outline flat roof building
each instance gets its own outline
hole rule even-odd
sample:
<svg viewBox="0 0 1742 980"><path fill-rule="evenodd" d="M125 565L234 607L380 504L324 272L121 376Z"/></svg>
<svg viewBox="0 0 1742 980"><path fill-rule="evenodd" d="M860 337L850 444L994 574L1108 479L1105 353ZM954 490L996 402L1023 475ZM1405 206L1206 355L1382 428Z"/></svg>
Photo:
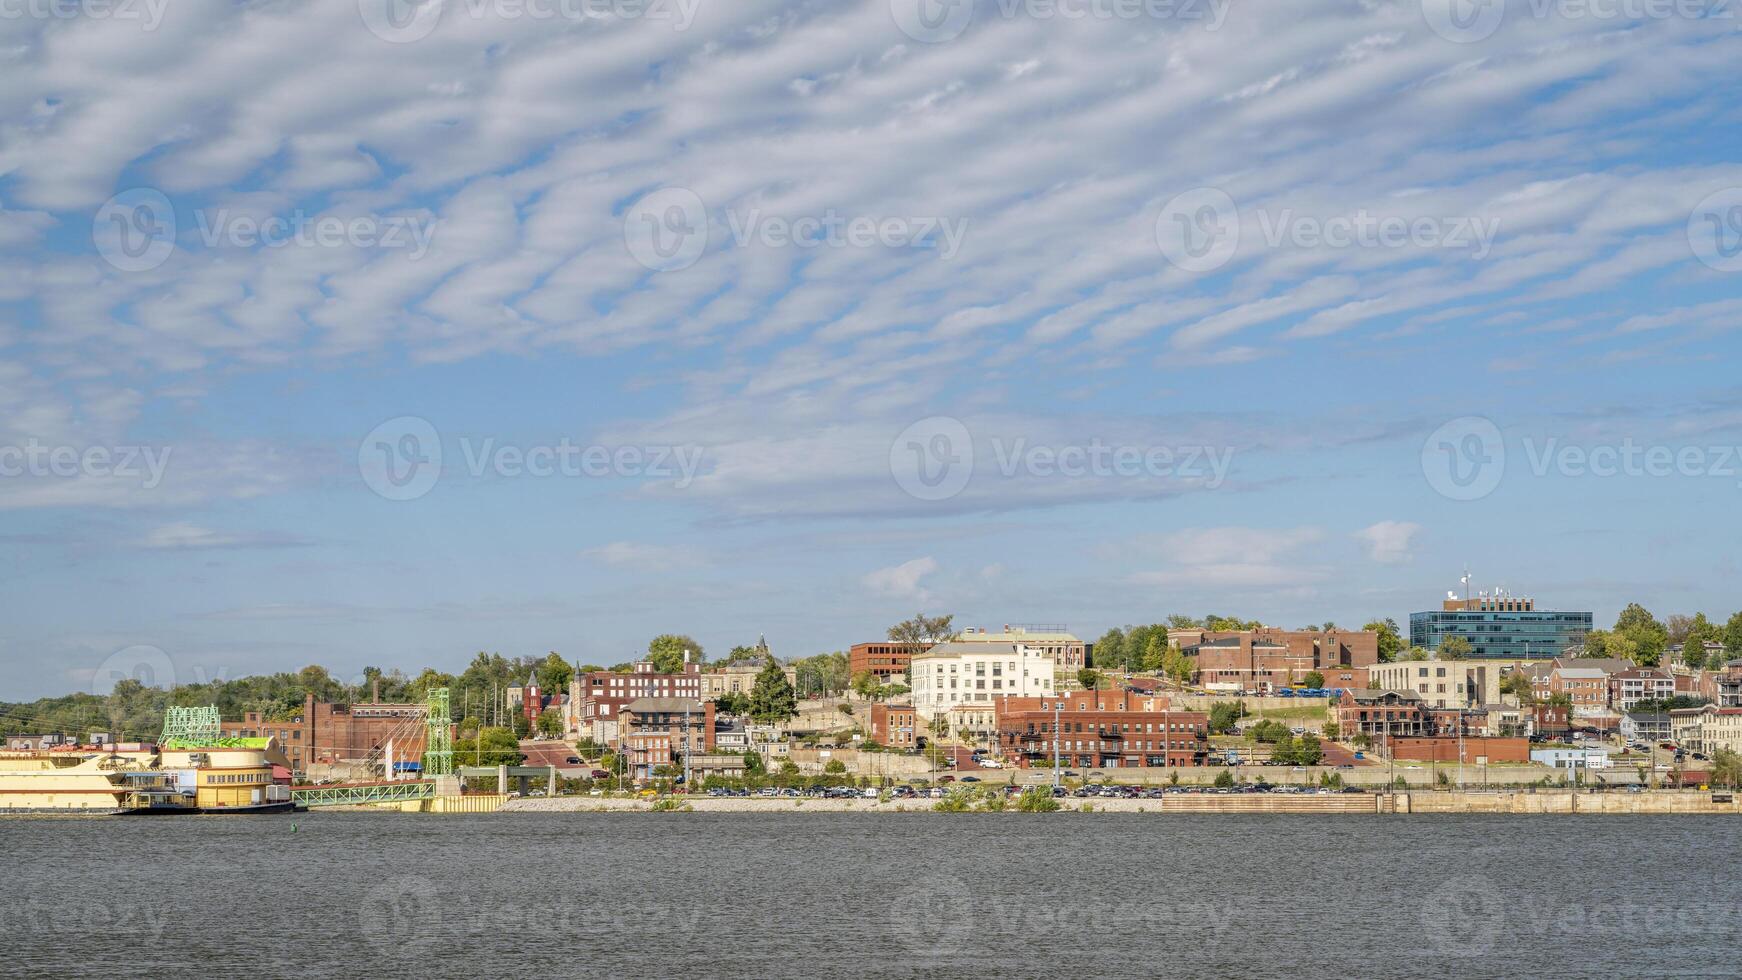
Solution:
<svg viewBox="0 0 1742 980"><path fill-rule="evenodd" d="M1437 652L1448 638L1459 637L1469 642L1471 649L1467 659L1554 659L1583 644L1594 625L1591 611L1554 611L1537 609L1535 599L1483 593L1473 598L1448 595L1440 610L1412 613L1410 619L1410 644Z"/></svg>

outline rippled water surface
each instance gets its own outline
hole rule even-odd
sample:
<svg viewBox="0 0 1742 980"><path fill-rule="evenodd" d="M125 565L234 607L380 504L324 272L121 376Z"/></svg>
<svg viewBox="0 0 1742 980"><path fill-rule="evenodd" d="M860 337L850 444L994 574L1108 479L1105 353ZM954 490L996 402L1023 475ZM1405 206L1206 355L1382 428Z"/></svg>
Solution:
<svg viewBox="0 0 1742 980"><path fill-rule="evenodd" d="M1732 843L1742 826L1724 817L1392 817L1087 815L637 814L434 816L317 813L277 817L0 819L0 974L46 976L588 976L987 977L992 976L1545 977L1736 976L1742 888Z"/></svg>

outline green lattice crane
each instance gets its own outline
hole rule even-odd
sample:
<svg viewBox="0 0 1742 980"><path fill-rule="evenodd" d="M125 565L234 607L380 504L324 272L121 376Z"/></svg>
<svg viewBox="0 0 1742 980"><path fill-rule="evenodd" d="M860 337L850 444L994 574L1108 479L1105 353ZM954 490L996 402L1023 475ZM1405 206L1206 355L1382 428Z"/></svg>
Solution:
<svg viewBox="0 0 1742 980"><path fill-rule="evenodd" d="M447 687L429 689L427 697L425 751L422 761L422 772L425 777L453 775L454 771L451 726L450 692Z"/></svg>

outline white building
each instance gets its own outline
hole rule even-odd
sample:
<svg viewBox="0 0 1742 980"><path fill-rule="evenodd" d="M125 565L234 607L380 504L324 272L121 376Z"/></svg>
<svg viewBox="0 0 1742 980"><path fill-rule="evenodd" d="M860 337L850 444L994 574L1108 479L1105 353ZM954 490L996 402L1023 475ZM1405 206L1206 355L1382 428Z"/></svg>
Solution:
<svg viewBox="0 0 1742 980"><path fill-rule="evenodd" d="M935 646L912 658L912 701L918 716L926 721L959 705L979 703L989 705L1000 695L1027 696L1045 696L1052 693L1057 660L1043 648L1020 643L950 642Z"/></svg>
<svg viewBox="0 0 1742 980"><path fill-rule="evenodd" d="M1533 763L1568 770L1607 770L1610 766L1610 759L1606 750L1591 748L1552 748L1532 750L1530 754Z"/></svg>

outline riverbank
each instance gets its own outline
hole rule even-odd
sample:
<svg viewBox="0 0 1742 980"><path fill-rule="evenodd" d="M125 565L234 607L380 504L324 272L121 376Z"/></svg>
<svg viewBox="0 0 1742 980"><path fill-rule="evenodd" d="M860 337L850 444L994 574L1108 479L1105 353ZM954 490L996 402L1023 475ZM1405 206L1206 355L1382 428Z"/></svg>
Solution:
<svg viewBox="0 0 1742 980"><path fill-rule="evenodd" d="M1742 814L1742 806L1708 792L1595 793L1498 791L1371 794L1171 794L1160 799L1061 798L1061 812L1193 814L1213 813L1382 814L1499 814L1522 815L1623 814ZM816 799L699 797L692 799L673 798L685 813L933 813L931 800ZM623 798L561 797L507 800L497 810L506 813L588 813L655 812L653 801Z"/></svg>

